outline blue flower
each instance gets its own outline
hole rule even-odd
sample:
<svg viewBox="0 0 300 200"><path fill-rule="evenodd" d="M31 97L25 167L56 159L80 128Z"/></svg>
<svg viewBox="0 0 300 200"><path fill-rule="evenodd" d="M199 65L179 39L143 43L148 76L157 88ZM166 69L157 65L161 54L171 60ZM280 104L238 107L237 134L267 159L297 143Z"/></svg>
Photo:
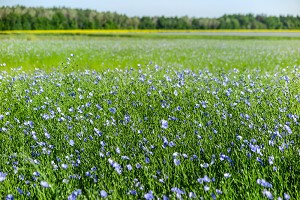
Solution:
<svg viewBox="0 0 300 200"><path fill-rule="evenodd" d="M63 164L60 166L64 169L67 169L68 167L68 165L67 164Z"/></svg>
<svg viewBox="0 0 300 200"><path fill-rule="evenodd" d="M6 178L7 174L6 173L0 172L0 182L4 181Z"/></svg>
<svg viewBox="0 0 300 200"><path fill-rule="evenodd" d="M201 103L203 108L206 108L208 103L207 101L202 101Z"/></svg>
<svg viewBox="0 0 300 200"><path fill-rule="evenodd" d="M101 190L100 192L100 196L103 198L106 198L107 196L107 192L105 190Z"/></svg>
<svg viewBox="0 0 300 200"><path fill-rule="evenodd" d="M133 169L131 165L129 164L126 166L129 171L131 171Z"/></svg>
<svg viewBox="0 0 300 200"><path fill-rule="evenodd" d="M180 165L180 160L175 158L174 160L174 164L177 166Z"/></svg>
<svg viewBox="0 0 300 200"><path fill-rule="evenodd" d="M232 164L233 166L233 162L230 157L222 153L220 155L220 159L221 161L226 160Z"/></svg>
<svg viewBox="0 0 300 200"><path fill-rule="evenodd" d="M169 147L172 147L176 145L173 141L170 141L169 143Z"/></svg>
<svg viewBox="0 0 300 200"><path fill-rule="evenodd" d="M222 191L218 189L216 189L216 193L218 194L222 194Z"/></svg>
<svg viewBox="0 0 300 200"><path fill-rule="evenodd" d="M69 180L67 179L63 179L62 182L68 184L69 182Z"/></svg>
<svg viewBox="0 0 300 200"><path fill-rule="evenodd" d="M190 192L189 194L189 198L196 198L196 194L194 192Z"/></svg>
<svg viewBox="0 0 300 200"><path fill-rule="evenodd" d="M210 187L206 185L204 187L204 191L206 191L206 192L210 190Z"/></svg>
<svg viewBox="0 0 300 200"><path fill-rule="evenodd" d="M145 163L149 164L150 162L150 160L147 156L145 159Z"/></svg>
<svg viewBox="0 0 300 200"><path fill-rule="evenodd" d="M211 182L211 179L206 175L205 174L203 178L198 178L197 181L201 184L203 184L203 182L207 183Z"/></svg>
<svg viewBox="0 0 300 200"><path fill-rule="evenodd" d="M14 200L14 198L12 194L8 194L5 199L6 200Z"/></svg>
<svg viewBox="0 0 300 200"><path fill-rule="evenodd" d="M152 191L150 191L144 195L144 197L146 200L150 200L154 199L154 196Z"/></svg>
<svg viewBox="0 0 300 200"><path fill-rule="evenodd" d="M263 154L261 152L262 149L257 145L249 144L249 146L252 152L254 152L262 156Z"/></svg>
<svg viewBox="0 0 300 200"><path fill-rule="evenodd" d="M74 146L75 143L74 140L70 140L69 142L70 146Z"/></svg>
<svg viewBox="0 0 300 200"><path fill-rule="evenodd" d="M292 130L291 129L288 125L284 125L285 130L289 133L287 134L292 134Z"/></svg>
<svg viewBox="0 0 300 200"><path fill-rule="evenodd" d="M270 165L273 165L274 163L274 156L273 155L269 157L268 160Z"/></svg>
<svg viewBox="0 0 300 200"><path fill-rule="evenodd" d="M130 190L129 193L131 195L137 195L137 194L136 190Z"/></svg>
<svg viewBox="0 0 300 200"><path fill-rule="evenodd" d="M163 129L167 129L168 127L168 121L164 120L161 120L161 126Z"/></svg>
<svg viewBox="0 0 300 200"><path fill-rule="evenodd" d="M174 95L177 96L178 94L177 90L174 90Z"/></svg>
<svg viewBox="0 0 300 200"><path fill-rule="evenodd" d="M284 193L284 199L286 200L290 200L290 195L286 193Z"/></svg>
<svg viewBox="0 0 300 200"><path fill-rule="evenodd" d="M41 180L40 185L45 188L49 188L50 186L46 181L42 181Z"/></svg>
<svg viewBox="0 0 300 200"><path fill-rule="evenodd" d="M203 180L203 181L207 183L211 182L210 178L206 175L204 175Z"/></svg>
<svg viewBox="0 0 300 200"><path fill-rule="evenodd" d="M143 166L141 164L137 163L136 166L137 169L139 169Z"/></svg>
<svg viewBox="0 0 300 200"><path fill-rule="evenodd" d="M102 132L96 128L94 128L94 130L98 136L102 136Z"/></svg>
<svg viewBox="0 0 300 200"><path fill-rule="evenodd" d="M117 162L113 161L110 157L108 160L109 164L113 167L118 174L121 174L122 173L122 169L121 164L120 166Z"/></svg>
<svg viewBox="0 0 300 200"><path fill-rule="evenodd" d="M261 158L257 157L256 160L256 161L260 163L262 167L264 165L263 160Z"/></svg>
<svg viewBox="0 0 300 200"><path fill-rule="evenodd" d="M81 195L82 194L82 190L80 189L74 191L68 196L68 200L76 200L77 196Z"/></svg>
<svg viewBox="0 0 300 200"><path fill-rule="evenodd" d="M268 188L272 188L272 184L268 182L263 179L257 179L257 184L258 184L264 187Z"/></svg>
<svg viewBox="0 0 300 200"><path fill-rule="evenodd" d="M271 192L265 189L264 189L262 193L263 193L263 195L267 197L267 198L272 200L274 198Z"/></svg>
<svg viewBox="0 0 300 200"><path fill-rule="evenodd" d="M130 115L126 114L125 113L124 120L124 125L128 124L131 120L131 119Z"/></svg>
<svg viewBox="0 0 300 200"><path fill-rule="evenodd" d="M169 198L165 195L163 195L163 200L169 200Z"/></svg>
<svg viewBox="0 0 300 200"><path fill-rule="evenodd" d="M49 139L50 139L51 136L46 130L45 133L44 133L46 138Z"/></svg>
<svg viewBox="0 0 300 200"><path fill-rule="evenodd" d="M231 174L230 173L226 173L225 172L224 177L227 178L231 177Z"/></svg>
<svg viewBox="0 0 300 200"><path fill-rule="evenodd" d="M201 164L199 165L203 168L208 168L209 166L209 164L207 163L203 163L205 164Z"/></svg>
<svg viewBox="0 0 300 200"><path fill-rule="evenodd" d="M91 173L89 172L85 172L85 175L88 177L92 176L91 175Z"/></svg>
<svg viewBox="0 0 300 200"><path fill-rule="evenodd" d="M114 114L116 113L116 108L109 108L109 111Z"/></svg>
<svg viewBox="0 0 300 200"><path fill-rule="evenodd" d="M18 190L19 194L23 195L21 194L24 194L23 190L19 188L17 188L17 192Z"/></svg>
<svg viewBox="0 0 300 200"><path fill-rule="evenodd" d="M217 198L215 194L213 192L211 195L213 199L214 200L218 199Z"/></svg>
<svg viewBox="0 0 300 200"><path fill-rule="evenodd" d="M176 187L170 189L172 190L170 191L174 192L179 195L184 194L186 193L182 190Z"/></svg>

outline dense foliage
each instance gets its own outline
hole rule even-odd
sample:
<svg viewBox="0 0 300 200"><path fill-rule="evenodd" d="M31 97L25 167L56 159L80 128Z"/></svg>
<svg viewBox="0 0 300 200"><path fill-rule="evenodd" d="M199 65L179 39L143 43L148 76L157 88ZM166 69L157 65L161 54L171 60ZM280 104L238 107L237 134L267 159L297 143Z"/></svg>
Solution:
<svg viewBox="0 0 300 200"><path fill-rule="evenodd" d="M0 199L148 199L266 199L300 199L300 136L299 132L300 94L300 70L299 41L225 40L174 40L158 39L152 40L113 38L99 38L75 40L71 36L69 40L27 40L17 39L1 41L0 56ZM53 70L48 68L61 65Z"/></svg>
<svg viewBox="0 0 300 200"><path fill-rule="evenodd" d="M97 199L101 198L114 199L188 199L260 199L264 196L269 199L299 199L300 182L299 177L300 166L299 155L300 151L299 120L299 66L287 67L281 70L271 70L266 73L259 70L250 70L242 71L235 69L227 71L213 72L207 69L191 70L187 68L176 68L162 67L154 64L142 65L137 69L132 68L109 70L99 72L87 70L79 72L71 68L76 62L72 53L64 69L48 73L38 70L31 74L19 71L9 74L0 72L0 143L1 160L0 165L0 199L14 199Z"/></svg>
<svg viewBox="0 0 300 200"><path fill-rule="evenodd" d="M94 10L89 10L62 8L51 8L15 6L16 7L0 7L0 30L39 30L43 29L47 30L52 29L300 29L300 16L276 16L256 15L249 14L245 15L239 14L229 15L225 15L219 18L191 18L186 16L182 17L167 17L163 16L155 17L130 17L121 14L109 12L98 12Z"/></svg>

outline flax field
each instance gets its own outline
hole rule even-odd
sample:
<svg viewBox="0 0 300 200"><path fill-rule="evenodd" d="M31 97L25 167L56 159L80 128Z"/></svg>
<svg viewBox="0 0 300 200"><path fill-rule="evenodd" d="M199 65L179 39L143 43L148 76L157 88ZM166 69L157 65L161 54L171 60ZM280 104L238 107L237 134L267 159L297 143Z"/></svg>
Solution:
<svg viewBox="0 0 300 200"><path fill-rule="evenodd" d="M15 36L10 38L1 35L0 43L0 199L162 199L300 199L300 44L299 40L274 39L178 38L106 37L86 36Z"/></svg>

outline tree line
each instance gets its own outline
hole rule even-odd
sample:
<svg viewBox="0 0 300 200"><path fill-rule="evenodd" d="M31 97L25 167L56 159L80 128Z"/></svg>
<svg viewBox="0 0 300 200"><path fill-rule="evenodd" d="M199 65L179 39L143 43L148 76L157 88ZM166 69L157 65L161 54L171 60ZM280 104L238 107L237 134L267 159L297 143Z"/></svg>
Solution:
<svg viewBox="0 0 300 200"><path fill-rule="evenodd" d="M13 7L3 6L0 9L0 30L39 30L62 29L300 29L300 16L294 16L290 15L284 16L273 16L246 14L238 14L224 15L218 18L200 18L184 16L182 17L167 17L163 16L151 17L147 16L139 17L129 17L123 14L119 14L115 12L99 12L95 10L85 9L55 8L32 7L16 6Z"/></svg>

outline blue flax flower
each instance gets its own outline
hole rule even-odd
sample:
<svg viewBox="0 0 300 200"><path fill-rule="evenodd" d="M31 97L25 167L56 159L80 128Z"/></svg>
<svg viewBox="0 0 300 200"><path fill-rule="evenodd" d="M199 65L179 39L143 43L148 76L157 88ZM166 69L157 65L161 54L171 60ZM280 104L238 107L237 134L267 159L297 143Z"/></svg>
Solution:
<svg viewBox="0 0 300 200"><path fill-rule="evenodd" d="M163 129L167 129L168 127L168 121L164 120L161 120L161 126Z"/></svg>
<svg viewBox="0 0 300 200"><path fill-rule="evenodd" d="M42 181L41 180L40 185L45 188L49 188L50 186L46 181Z"/></svg>
<svg viewBox="0 0 300 200"><path fill-rule="evenodd" d="M7 174L6 173L0 172L0 182L4 181L6 178Z"/></svg>
<svg viewBox="0 0 300 200"><path fill-rule="evenodd" d="M81 195L82 194L82 190L80 189L78 189L74 191L68 196L68 200L76 200L77 196Z"/></svg>
<svg viewBox="0 0 300 200"><path fill-rule="evenodd" d="M106 198L107 196L107 192L105 190L101 190L100 192L100 196L103 198Z"/></svg>
<svg viewBox="0 0 300 200"><path fill-rule="evenodd" d="M264 189L262 193L263 193L263 195L269 199L273 200L272 199L274 198L271 192L265 189Z"/></svg>
<svg viewBox="0 0 300 200"><path fill-rule="evenodd" d="M268 182L263 179L257 179L257 184L258 184L264 187L268 188L272 188L272 184Z"/></svg>
<svg viewBox="0 0 300 200"><path fill-rule="evenodd" d="M144 195L144 197L146 200L150 200L154 199L154 196L152 191L150 191Z"/></svg>
<svg viewBox="0 0 300 200"><path fill-rule="evenodd" d="M6 200L14 200L14 198L12 194L8 194L5 199Z"/></svg>

